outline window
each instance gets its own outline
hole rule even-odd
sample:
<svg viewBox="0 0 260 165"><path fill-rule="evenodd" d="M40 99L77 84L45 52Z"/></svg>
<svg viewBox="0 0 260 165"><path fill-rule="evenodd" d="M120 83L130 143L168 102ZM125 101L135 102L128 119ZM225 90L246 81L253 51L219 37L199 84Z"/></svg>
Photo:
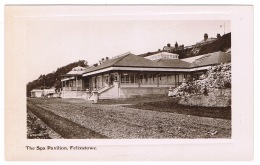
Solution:
<svg viewBox="0 0 260 165"><path fill-rule="evenodd" d="M140 74L139 77L140 83L144 82L143 81L143 74Z"/></svg>
<svg viewBox="0 0 260 165"><path fill-rule="evenodd" d="M135 83L135 74L130 73L132 74L125 73L123 74L121 74L121 83Z"/></svg>
<svg viewBox="0 0 260 165"><path fill-rule="evenodd" d="M135 75L134 74L130 74L130 83L135 83Z"/></svg>
<svg viewBox="0 0 260 165"><path fill-rule="evenodd" d="M167 84L168 80L166 79L168 79L167 74L162 74L161 76L160 74L160 77L159 81L160 79L160 84Z"/></svg>
<svg viewBox="0 0 260 165"><path fill-rule="evenodd" d="M146 74L144 74L144 83L147 83L148 81L148 75Z"/></svg>

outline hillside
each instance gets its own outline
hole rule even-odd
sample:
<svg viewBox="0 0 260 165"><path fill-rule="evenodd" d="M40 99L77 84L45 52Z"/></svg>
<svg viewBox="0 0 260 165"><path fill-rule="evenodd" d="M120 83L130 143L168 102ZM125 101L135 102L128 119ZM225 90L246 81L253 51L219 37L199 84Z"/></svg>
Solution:
<svg viewBox="0 0 260 165"><path fill-rule="evenodd" d="M204 45L197 49L200 50L196 53L194 53L193 48L187 48L180 50L171 52L174 53L179 54L179 58L181 59L185 58L192 57L204 54L206 54L218 51L222 51L224 52L230 48L231 48L231 33L228 33L222 36L222 37L218 39L214 42L206 45ZM160 49L158 51L143 53L144 54L139 54L139 56L144 57L152 55L158 53L165 51Z"/></svg>
<svg viewBox="0 0 260 165"><path fill-rule="evenodd" d="M222 37L218 39L214 42L210 44L203 46L202 47L197 55L199 55L215 52L217 51L221 51L225 52L227 49L231 47L231 33L229 33L222 36Z"/></svg>
<svg viewBox="0 0 260 165"><path fill-rule="evenodd" d="M55 72L47 74L48 75L40 75L38 79L32 81L27 84L27 94L26 94L29 98L30 94L30 91L33 89L43 89L44 87L47 88L55 87L57 89L61 88L61 76L69 72L73 68L79 66L86 67L86 61L84 60L79 60L78 62L74 62L62 67L58 68Z"/></svg>

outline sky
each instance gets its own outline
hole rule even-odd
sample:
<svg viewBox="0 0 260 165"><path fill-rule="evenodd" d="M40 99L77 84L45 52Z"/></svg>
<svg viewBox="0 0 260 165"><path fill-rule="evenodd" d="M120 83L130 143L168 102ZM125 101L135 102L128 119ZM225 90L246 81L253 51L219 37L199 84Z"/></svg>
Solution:
<svg viewBox="0 0 260 165"><path fill-rule="evenodd" d="M115 56L129 51L134 54L139 54L157 50L162 48L169 43L173 45L177 42L186 46L194 44L202 40L205 32L210 37L216 37L217 33L224 34L224 29L223 25L225 24L225 33L231 32L231 28L230 21L221 19L201 20L176 20L173 14L170 18L168 15L164 16L142 15L137 12L130 11L130 16L124 13L116 17L114 13L122 13L122 10L108 10L100 12L98 9L89 10L86 12L80 8L77 12L77 8L72 9L68 8L60 10L55 10L51 7L43 8L36 8L31 7L30 9L22 9L22 11L15 9L17 19L16 24L12 24L13 28L16 30L17 34L22 33L23 34L19 41L23 43L23 56L28 57L27 67L30 74L27 75L28 82L38 78L42 74L47 74L56 70L57 68L79 60L86 60L90 64L96 63L102 58ZM22 26L23 30L19 30Z"/></svg>

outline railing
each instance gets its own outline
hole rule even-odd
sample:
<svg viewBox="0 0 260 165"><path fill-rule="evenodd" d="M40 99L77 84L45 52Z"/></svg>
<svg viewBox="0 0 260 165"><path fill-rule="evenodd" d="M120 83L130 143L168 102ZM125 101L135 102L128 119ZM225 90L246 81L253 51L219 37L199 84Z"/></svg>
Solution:
<svg viewBox="0 0 260 165"><path fill-rule="evenodd" d="M116 85L110 85L112 86L107 86L98 90L99 95L100 94L103 93L108 90L114 87Z"/></svg>
<svg viewBox="0 0 260 165"><path fill-rule="evenodd" d="M84 91L85 89L86 88L78 87L63 87L62 90L65 91Z"/></svg>

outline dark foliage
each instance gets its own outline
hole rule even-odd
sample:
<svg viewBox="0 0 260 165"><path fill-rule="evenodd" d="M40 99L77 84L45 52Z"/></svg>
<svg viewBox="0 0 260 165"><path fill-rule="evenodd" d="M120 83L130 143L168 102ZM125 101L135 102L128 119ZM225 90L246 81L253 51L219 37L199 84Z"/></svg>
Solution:
<svg viewBox="0 0 260 165"><path fill-rule="evenodd" d="M223 52L227 50L227 49L231 47L231 33L229 33L222 36L222 37L216 40L216 41L206 45L201 46L198 53L197 54L193 54L192 51L192 49L188 49L183 51L182 50L177 52L178 55L179 53L179 58L181 59L196 56L211 53L219 51L223 51Z"/></svg>
<svg viewBox="0 0 260 165"><path fill-rule="evenodd" d="M59 68L54 72L50 73L46 75L40 75L38 79L32 81L27 84L27 97L31 96L30 95L30 91L34 89L39 89L55 87L57 89L61 88L61 76L69 72L73 68L79 66L85 67L87 66L85 60L80 60L77 62L71 63L65 66Z"/></svg>
<svg viewBox="0 0 260 165"><path fill-rule="evenodd" d="M196 56L210 53L218 51L225 51L229 48L231 47L231 33L227 33L218 39L216 41L206 45L202 46L196 54L194 54L193 49L193 48L183 49L176 51L171 52L174 53L179 54L179 59L181 59ZM158 51L143 53L145 54L141 54L138 56L144 57L152 55L157 53L164 52L164 50L158 50Z"/></svg>
<svg viewBox="0 0 260 165"><path fill-rule="evenodd" d="M210 44L203 46L202 47L197 55L201 55L203 54L210 53L218 51L224 51L229 48L231 47L231 33L229 33L222 36L222 37L218 39L214 42Z"/></svg>

